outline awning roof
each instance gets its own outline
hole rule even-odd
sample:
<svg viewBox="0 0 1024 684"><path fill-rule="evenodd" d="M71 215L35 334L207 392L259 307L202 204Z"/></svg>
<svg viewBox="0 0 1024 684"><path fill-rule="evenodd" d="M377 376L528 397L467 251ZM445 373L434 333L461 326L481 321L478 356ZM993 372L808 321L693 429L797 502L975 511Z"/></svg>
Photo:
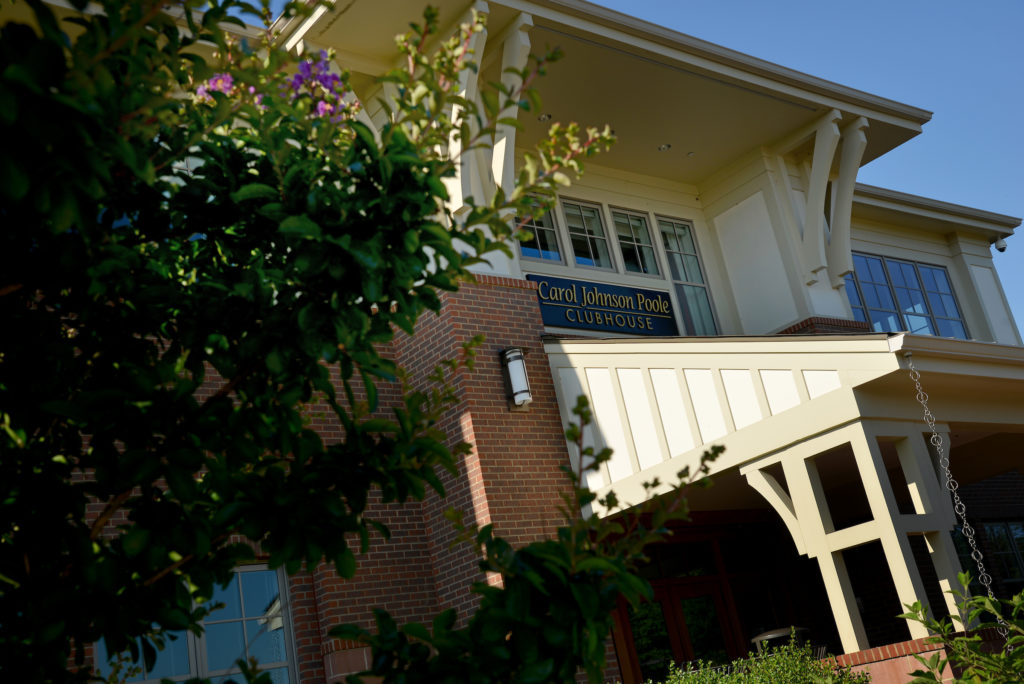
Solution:
<svg viewBox="0 0 1024 684"><path fill-rule="evenodd" d="M938 422L951 428L955 446L999 432L1024 432L1024 348L980 342L954 340L905 334L696 338L561 340L549 337L544 340L565 422L572 418L567 410L581 391L589 397L596 417L591 439L615 450L612 460L590 484L600 494L613 489L622 500L636 503L652 495L641 486L654 478L671 483L682 466L695 467L702 452L714 443L724 445L727 451L714 465L711 473L723 473L791 447L817 435L860 420L920 422L924 432L923 413L907 368L909 354L921 375L921 383Z"/></svg>

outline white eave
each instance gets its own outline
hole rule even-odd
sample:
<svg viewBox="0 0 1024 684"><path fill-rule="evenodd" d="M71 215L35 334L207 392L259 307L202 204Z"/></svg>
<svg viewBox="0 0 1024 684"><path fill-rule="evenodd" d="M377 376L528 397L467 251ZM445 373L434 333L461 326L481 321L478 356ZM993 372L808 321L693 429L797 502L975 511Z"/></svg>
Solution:
<svg viewBox="0 0 1024 684"><path fill-rule="evenodd" d="M516 7L534 4L549 7L563 13L607 27L644 41L648 41L728 67L759 76L813 93L922 125L931 119L932 112L839 84L770 62L583 0L536 0L531 4L513 0L500 0L494 3Z"/></svg>
<svg viewBox="0 0 1024 684"><path fill-rule="evenodd" d="M1021 218L996 213L859 183L855 187L853 203L854 216L885 222L890 221L909 226L944 233L964 231L981 233L991 241L1010 236L1022 222Z"/></svg>

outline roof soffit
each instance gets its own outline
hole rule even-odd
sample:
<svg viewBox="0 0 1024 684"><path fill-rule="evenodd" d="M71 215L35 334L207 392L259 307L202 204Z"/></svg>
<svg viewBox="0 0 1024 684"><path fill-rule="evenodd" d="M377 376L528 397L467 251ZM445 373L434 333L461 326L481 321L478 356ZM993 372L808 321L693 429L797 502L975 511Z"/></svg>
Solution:
<svg viewBox="0 0 1024 684"><path fill-rule="evenodd" d="M864 115L871 123L863 164L918 134L931 113L779 66L579 0L489 0L489 36L495 40L520 11L534 16L531 38L535 54L559 45L567 55L538 84L545 110L557 120L612 126L619 140L613 150L602 158L601 165L696 185L727 164L761 146L769 146L835 108L844 113L844 122ZM389 0L388 12L380 12L379 4L357 0L342 13L329 13L304 28L304 38L318 47L335 47L345 66L359 73L380 73L397 62L393 36L408 30L408 23L422 14L418 0ZM468 13L471 2L441 0L441 27L451 28ZM522 117L525 128L518 142L531 147L547 130L535 117ZM500 73L500 60L491 60L483 80L493 80ZM664 143L672 146L664 154L657 149ZM498 44L488 44L488 51L501 50Z"/></svg>
<svg viewBox="0 0 1024 684"><path fill-rule="evenodd" d="M863 184L857 184L853 202L853 214L855 218L882 223L887 223L944 234L962 231L978 234L989 240L1010 236L1021 223L1021 218L1014 217Z"/></svg>

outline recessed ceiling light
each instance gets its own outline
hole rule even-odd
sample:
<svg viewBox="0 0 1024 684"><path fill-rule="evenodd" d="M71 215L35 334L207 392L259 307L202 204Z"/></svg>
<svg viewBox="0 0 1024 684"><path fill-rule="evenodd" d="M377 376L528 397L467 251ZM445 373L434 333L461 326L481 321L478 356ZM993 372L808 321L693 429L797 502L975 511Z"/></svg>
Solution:
<svg viewBox="0 0 1024 684"><path fill-rule="evenodd" d="M660 145L657 147L658 151L663 152L667 151L671 149L672 145L668 143L664 143Z"/></svg>
<svg viewBox="0 0 1024 684"><path fill-rule="evenodd" d="M552 119L552 115L549 113L543 113L537 117L538 121L542 122L546 122Z"/></svg>

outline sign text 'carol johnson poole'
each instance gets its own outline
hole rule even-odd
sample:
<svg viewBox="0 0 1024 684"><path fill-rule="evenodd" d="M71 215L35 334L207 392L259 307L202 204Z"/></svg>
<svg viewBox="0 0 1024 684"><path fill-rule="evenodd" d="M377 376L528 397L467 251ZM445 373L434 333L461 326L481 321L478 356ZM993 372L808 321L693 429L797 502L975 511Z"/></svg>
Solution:
<svg viewBox="0 0 1024 684"><path fill-rule="evenodd" d="M548 326L645 335L670 336L679 334L668 292L536 275L526 275L527 279L538 283L537 291L544 324Z"/></svg>

